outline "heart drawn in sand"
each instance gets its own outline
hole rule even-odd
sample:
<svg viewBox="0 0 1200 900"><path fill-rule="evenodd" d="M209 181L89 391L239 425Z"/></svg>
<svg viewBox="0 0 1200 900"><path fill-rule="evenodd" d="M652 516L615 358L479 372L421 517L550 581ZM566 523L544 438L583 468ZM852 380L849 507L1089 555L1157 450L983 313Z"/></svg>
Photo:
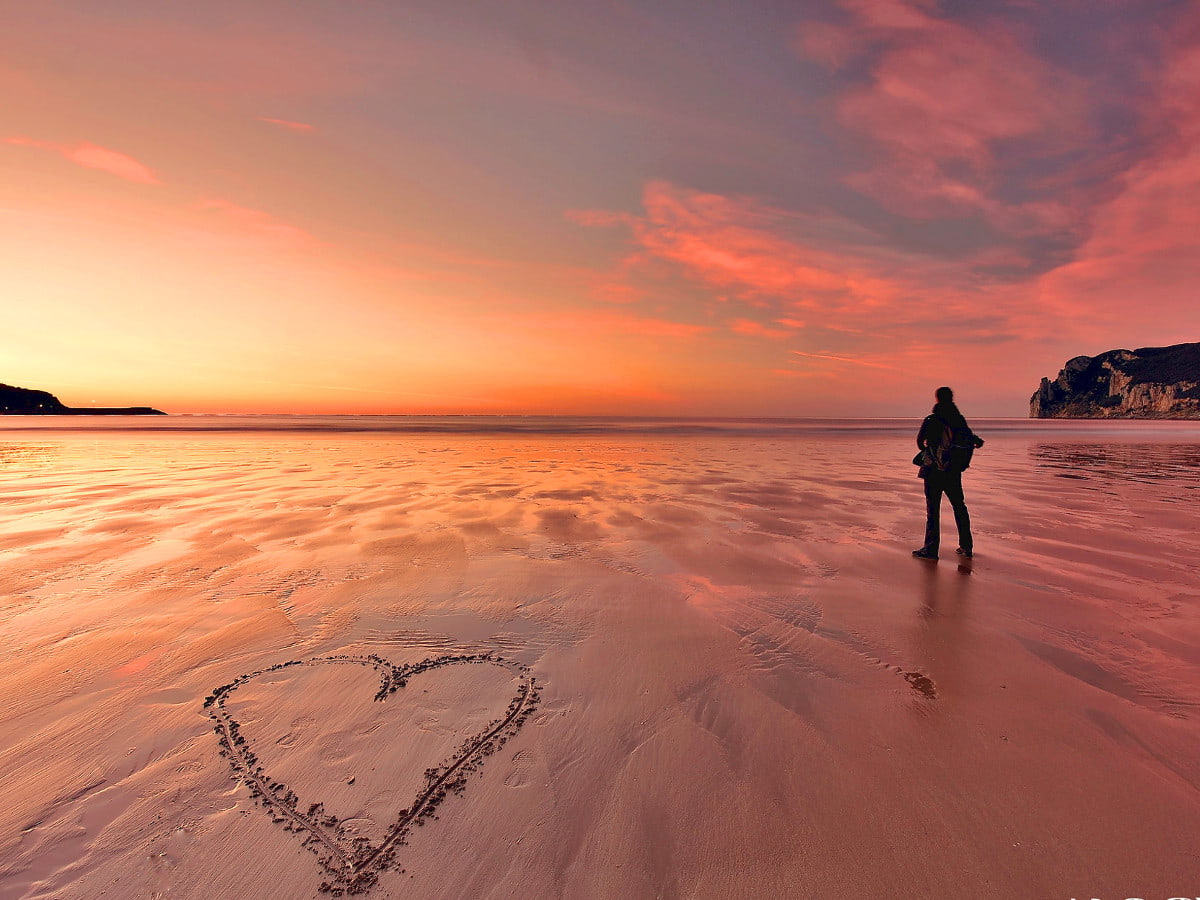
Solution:
<svg viewBox="0 0 1200 900"><path fill-rule="evenodd" d="M327 875L319 890L336 896L365 893L375 885L381 872L395 864L397 851L413 828L432 818L436 807L451 793L462 794L469 776L481 766L485 758L500 748L522 725L535 708L539 698L537 686L527 668L492 654L434 656L412 665L396 665L376 655L362 656L341 655L289 661L241 676L213 691L203 702L215 725L221 752L231 764L235 778L245 783L277 825L303 836L303 844L314 852ZM461 744L439 765L425 769L423 782L409 806L397 811L396 818L375 843L360 835L352 837L344 822L326 811L323 803L314 802L303 809L297 794L266 771L242 732L242 727L226 705L231 696L244 685L267 674L297 666L308 667L353 665L374 668L382 679L373 700L385 703L414 676L444 667L470 664L502 667L518 675L518 688L503 713Z"/></svg>

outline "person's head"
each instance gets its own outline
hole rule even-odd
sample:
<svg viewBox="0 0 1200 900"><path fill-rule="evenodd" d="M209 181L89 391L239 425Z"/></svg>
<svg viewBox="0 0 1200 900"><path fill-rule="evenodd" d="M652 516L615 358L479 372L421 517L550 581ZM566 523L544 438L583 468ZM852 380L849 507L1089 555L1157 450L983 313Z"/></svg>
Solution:
<svg viewBox="0 0 1200 900"><path fill-rule="evenodd" d="M936 402L932 410L933 414L945 419L954 421L962 417L954 401L952 388L946 386L938 388L935 392Z"/></svg>

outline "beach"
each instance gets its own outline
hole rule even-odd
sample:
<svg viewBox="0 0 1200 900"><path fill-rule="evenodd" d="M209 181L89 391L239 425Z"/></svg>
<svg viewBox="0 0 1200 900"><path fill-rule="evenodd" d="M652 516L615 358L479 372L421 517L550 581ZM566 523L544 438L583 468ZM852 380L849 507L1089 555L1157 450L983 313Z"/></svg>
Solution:
<svg viewBox="0 0 1200 900"><path fill-rule="evenodd" d="M949 505L944 508L941 561L918 562L925 507L912 459L917 420L800 423L373 420L166 418L160 422L0 428L0 764L7 796L0 813L0 898L195 897L311 898L347 888L364 865L368 897L778 897L1163 898L1200 895L1194 847L1200 819L1200 424L1185 422L973 421L987 442L964 477L977 558L957 558Z"/></svg>

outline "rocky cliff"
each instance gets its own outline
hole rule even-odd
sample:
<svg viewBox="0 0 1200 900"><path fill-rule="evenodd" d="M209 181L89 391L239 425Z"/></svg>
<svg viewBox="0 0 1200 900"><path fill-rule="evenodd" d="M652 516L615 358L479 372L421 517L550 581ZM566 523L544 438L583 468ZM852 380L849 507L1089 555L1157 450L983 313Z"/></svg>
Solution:
<svg viewBox="0 0 1200 900"><path fill-rule="evenodd" d="M73 408L65 406L57 397L47 392L16 387L0 384L0 415L165 415L161 411L147 407L105 408Z"/></svg>
<svg viewBox="0 0 1200 900"><path fill-rule="evenodd" d="M1200 343L1187 343L1167 347L1111 350L1094 357L1080 356L1068 361L1055 380L1043 378L1040 386L1030 399L1030 418L1141 418L1200 419Z"/></svg>

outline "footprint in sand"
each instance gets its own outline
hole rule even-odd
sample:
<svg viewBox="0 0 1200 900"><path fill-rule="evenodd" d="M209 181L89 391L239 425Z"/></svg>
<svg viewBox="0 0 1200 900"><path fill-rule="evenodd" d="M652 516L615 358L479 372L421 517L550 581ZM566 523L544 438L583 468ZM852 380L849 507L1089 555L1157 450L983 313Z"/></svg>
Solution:
<svg viewBox="0 0 1200 900"><path fill-rule="evenodd" d="M525 786L529 781L529 769L533 762L533 753L529 750L521 750L512 757L512 765L509 774L505 777L504 784L508 787L516 788Z"/></svg>

